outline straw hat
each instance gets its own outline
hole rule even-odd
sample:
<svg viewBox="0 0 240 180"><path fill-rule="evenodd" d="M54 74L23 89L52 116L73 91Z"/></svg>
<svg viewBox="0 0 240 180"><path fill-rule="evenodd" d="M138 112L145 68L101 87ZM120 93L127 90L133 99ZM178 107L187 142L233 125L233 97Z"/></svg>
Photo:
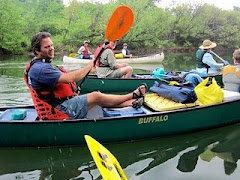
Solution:
<svg viewBox="0 0 240 180"><path fill-rule="evenodd" d="M213 48L217 46L217 44L213 42L208 39L207 39L205 40L204 40L202 44L199 48L202 49L209 49Z"/></svg>
<svg viewBox="0 0 240 180"><path fill-rule="evenodd" d="M86 39L84 42L85 45L85 43L89 43L88 39L87 41Z"/></svg>
<svg viewBox="0 0 240 180"><path fill-rule="evenodd" d="M123 46L128 46L127 43L123 43Z"/></svg>

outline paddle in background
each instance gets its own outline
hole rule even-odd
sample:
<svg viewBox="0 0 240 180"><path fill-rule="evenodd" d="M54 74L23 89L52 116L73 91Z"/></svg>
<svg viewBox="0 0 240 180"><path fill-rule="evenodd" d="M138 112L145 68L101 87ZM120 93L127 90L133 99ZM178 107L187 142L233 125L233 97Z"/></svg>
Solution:
<svg viewBox="0 0 240 180"><path fill-rule="evenodd" d="M127 180L127 178L119 163L112 153L102 145L90 136L88 135L86 135L84 136L91 154L101 175L104 180Z"/></svg>
<svg viewBox="0 0 240 180"><path fill-rule="evenodd" d="M212 51L209 52L214 55L224 63L224 65L229 65L230 63L219 56L214 52Z"/></svg>
<svg viewBox="0 0 240 180"><path fill-rule="evenodd" d="M132 9L127 6L122 5L115 9L110 18L107 25L105 32L105 43L97 48L94 54L94 58L95 58L94 62L94 66L96 65L97 61L99 61L100 56L108 43L110 42L108 41L115 41L123 37L130 29L134 21L134 15ZM81 91L81 87L87 76L90 72L91 71L89 71L81 82L79 86L79 90Z"/></svg>

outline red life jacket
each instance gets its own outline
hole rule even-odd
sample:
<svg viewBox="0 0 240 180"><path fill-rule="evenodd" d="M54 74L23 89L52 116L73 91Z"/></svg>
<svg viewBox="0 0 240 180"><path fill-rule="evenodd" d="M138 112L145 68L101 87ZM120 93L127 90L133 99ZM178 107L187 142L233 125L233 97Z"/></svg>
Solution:
<svg viewBox="0 0 240 180"><path fill-rule="evenodd" d="M72 97L77 95L77 86L75 82L71 83L60 83L58 82L54 88L53 91L36 91L41 95L39 96L43 95L47 97L46 98L46 101L52 101L54 97L57 100L63 100L67 99L72 98ZM27 73L28 73L32 65L37 62L42 61L41 59L37 59L30 62L25 71ZM58 67L60 68L58 69L64 73L66 73L66 71L62 68ZM55 96L53 97L48 97L46 95ZM51 98L49 99L47 99L47 98Z"/></svg>
<svg viewBox="0 0 240 180"><path fill-rule="evenodd" d="M89 55L89 51L87 46L84 46L84 48L85 48L83 52L85 56L86 55Z"/></svg>
<svg viewBox="0 0 240 180"><path fill-rule="evenodd" d="M115 54L113 50L112 49L113 48L107 47L103 46L105 45L99 45L95 51L94 53L95 63L94 62L95 67L99 67L100 63L100 59L101 55L105 49L111 49L112 50L114 54Z"/></svg>
<svg viewBox="0 0 240 180"><path fill-rule="evenodd" d="M95 67L99 67L100 63L100 57L104 49L103 45L99 45L95 51L94 54L95 62L94 66L95 64Z"/></svg>
<svg viewBox="0 0 240 180"><path fill-rule="evenodd" d="M55 87L53 91L54 93L55 98L62 99L70 98L77 95L77 93L76 93L78 90L77 86L75 82L71 83L60 83L58 82ZM61 67L58 67L60 71L63 71L61 72L65 73L68 72Z"/></svg>
<svg viewBox="0 0 240 180"><path fill-rule="evenodd" d="M37 92L29 85L28 80L28 73L32 65L36 62L42 61L44 60L39 59L38 60L34 60L29 63L26 67L24 73L24 78L25 82L29 88L34 104L36 110L40 119L58 120L63 119L69 119L68 115L63 113L57 109L52 107L54 103L56 105L57 102L62 102L67 99L69 99L78 94L74 91L77 89L76 83L57 83L53 91L41 91ZM63 69L59 69L63 72L66 73Z"/></svg>

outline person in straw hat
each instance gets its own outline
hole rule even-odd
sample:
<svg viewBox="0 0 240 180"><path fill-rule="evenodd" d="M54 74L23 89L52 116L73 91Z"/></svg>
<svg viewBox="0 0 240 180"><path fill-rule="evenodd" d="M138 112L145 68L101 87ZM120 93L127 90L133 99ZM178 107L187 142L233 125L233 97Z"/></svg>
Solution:
<svg viewBox="0 0 240 180"><path fill-rule="evenodd" d="M224 65L227 65L227 61L226 60L226 64L222 63L217 63L214 59L212 54L211 53L211 49L215 48L217 45L216 43L211 41L209 39L205 39L202 44L199 48L199 50L197 50L196 55L197 64L196 69L199 73L206 74L212 74L219 73L221 72Z"/></svg>

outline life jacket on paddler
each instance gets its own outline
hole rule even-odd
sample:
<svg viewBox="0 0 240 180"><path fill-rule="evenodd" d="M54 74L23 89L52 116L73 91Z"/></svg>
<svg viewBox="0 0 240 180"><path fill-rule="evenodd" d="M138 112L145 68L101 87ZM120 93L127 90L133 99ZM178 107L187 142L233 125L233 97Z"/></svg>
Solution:
<svg viewBox="0 0 240 180"><path fill-rule="evenodd" d="M126 55L130 55L131 54L129 50L127 49L125 49L126 53Z"/></svg>
<svg viewBox="0 0 240 180"><path fill-rule="evenodd" d="M84 51L83 52L85 56L89 55L89 50L87 46L84 46Z"/></svg>
<svg viewBox="0 0 240 180"><path fill-rule="evenodd" d="M95 51L94 54L95 61L93 62L95 62L94 65L95 67L99 67L100 63L100 57L105 48L104 49L103 45L99 45Z"/></svg>
<svg viewBox="0 0 240 180"><path fill-rule="evenodd" d="M202 62L203 57L205 53L208 53L206 52L208 51L204 50L198 49L200 50L197 50L196 54L197 68L207 68L207 69L211 67L206 64Z"/></svg>
<svg viewBox="0 0 240 180"><path fill-rule="evenodd" d="M230 65L226 65L228 66L225 66L222 73L224 73L221 75L226 76L228 74L233 74L237 76L239 79L240 77L240 69L239 65L234 65L236 66Z"/></svg>
<svg viewBox="0 0 240 180"><path fill-rule="evenodd" d="M100 61L101 59L101 54L102 54L104 50L109 49L111 49L113 51L114 55L115 53L112 48L108 46L104 47L103 45L99 45L95 51L94 54L95 61L94 66L97 67L103 67L103 66L102 66ZM108 67L109 66L105 66L104 67ZM107 41L107 43L106 46L108 43Z"/></svg>
<svg viewBox="0 0 240 180"><path fill-rule="evenodd" d="M239 87L240 81L240 68L239 64L234 64L236 65L230 65L224 66L222 73L223 81L224 85L224 89L234 91L240 92L240 85Z"/></svg>
<svg viewBox="0 0 240 180"><path fill-rule="evenodd" d="M53 107L58 104L59 104L64 101L64 100L69 99L77 95L76 90L77 92L77 87L75 82L73 83L57 83L54 89L52 90L36 91L32 88L30 84L29 85L28 73L32 65L37 62L40 62L49 63L44 61L46 60L40 59L34 59L29 63L28 63L25 69L24 74L24 78L25 82L29 88L34 104L36 110L38 114L39 119L44 120L53 120L70 119L68 118L70 117L57 109ZM65 71L61 68L59 68L63 73L67 72Z"/></svg>

